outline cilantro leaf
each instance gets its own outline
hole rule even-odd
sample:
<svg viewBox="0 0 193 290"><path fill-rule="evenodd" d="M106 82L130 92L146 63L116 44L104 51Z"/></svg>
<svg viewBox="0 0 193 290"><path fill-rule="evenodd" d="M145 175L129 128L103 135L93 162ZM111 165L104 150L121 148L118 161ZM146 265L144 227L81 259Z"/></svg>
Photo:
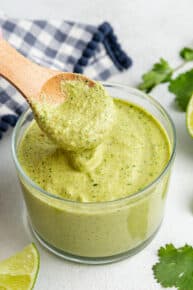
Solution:
<svg viewBox="0 0 193 290"><path fill-rule="evenodd" d="M155 279L164 287L175 287L179 290L188 290L193 289L193 247L186 245L180 248L175 248L172 244L168 244L164 247L161 247L158 252L159 262L153 266L153 270Z"/></svg>
<svg viewBox="0 0 193 290"><path fill-rule="evenodd" d="M167 61L162 58L161 58L159 63L155 63L150 71L149 71L142 76L143 81L138 87L139 89L144 91L147 93L151 91L155 86L161 83L167 82L170 81L173 71L173 70L169 65Z"/></svg>
<svg viewBox="0 0 193 290"><path fill-rule="evenodd" d="M184 111L185 111L190 98L192 96L193 92L193 69L181 74L173 80L170 81L169 90L171 92L176 95L176 100L180 108Z"/></svg>
<svg viewBox="0 0 193 290"><path fill-rule="evenodd" d="M180 56L185 60L188 61L193 61L193 49L188 47L183 48L180 52Z"/></svg>

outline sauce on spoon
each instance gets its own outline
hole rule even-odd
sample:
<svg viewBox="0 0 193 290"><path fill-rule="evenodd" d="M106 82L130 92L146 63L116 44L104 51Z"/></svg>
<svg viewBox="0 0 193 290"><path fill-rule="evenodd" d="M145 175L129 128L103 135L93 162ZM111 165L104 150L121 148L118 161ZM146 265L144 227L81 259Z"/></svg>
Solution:
<svg viewBox="0 0 193 290"><path fill-rule="evenodd" d="M71 80L61 80L59 84L59 92L61 96L62 102L50 105L48 101L48 96L43 90L41 97L41 102L37 101L31 103L34 112L39 126L57 145L65 150L76 152L94 148L102 141L111 129L115 116L114 104L111 97L107 93L103 86L96 82L94 85L90 85L87 80L77 77L77 79ZM51 101L53 99L51 95L50 97Z"/></svg>

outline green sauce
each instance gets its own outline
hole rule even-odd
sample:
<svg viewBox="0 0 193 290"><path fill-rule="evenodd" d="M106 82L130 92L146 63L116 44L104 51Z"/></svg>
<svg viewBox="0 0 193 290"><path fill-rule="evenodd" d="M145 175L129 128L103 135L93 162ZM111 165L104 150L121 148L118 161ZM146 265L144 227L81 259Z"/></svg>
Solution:
<svg viewBox="0 0 193 290"><path fill-rule="evenodd" d="M168 139L164 130L152 116L141 108L135 105L116 99L114 99L114 105L116 118L113 127L100 145L93 149L89 150L74 152L65 151L53 143L40 129L34 120L28 129L19 147L19 159L27 175L42 188L47 191L64 198L76 201L87 202L95 202L108 201L118 199L136 192L151 183L162 171L169 159L170 155L170 147Z"/></svg>

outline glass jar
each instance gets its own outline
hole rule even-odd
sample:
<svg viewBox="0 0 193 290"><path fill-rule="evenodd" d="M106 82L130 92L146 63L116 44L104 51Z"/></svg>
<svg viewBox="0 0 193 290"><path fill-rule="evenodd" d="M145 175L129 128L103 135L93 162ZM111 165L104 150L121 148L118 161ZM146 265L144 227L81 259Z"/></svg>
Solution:
<svg viewBox="0 0 193 290"><path fill-rule="evenodd" d="M162 221L168 185L172 162L174 158L176 141L175 130L172 120L167 113L159 103L151 97L135 89L122 85L110 83L104 83L104 85L112 97L116 97L136 104L152 114L156 118L166 131L171 145L171 154L170 159L161 173L153 182L138 192L114 201L85 203L67 200L51 193L45 191L32 181L24 172L17 156L17 151L18 145L33 117L32 111L29 109L21 116L14 130L12 142L12 147L13 157L23 193L29 220L33 232L40 243L52 252L66 259L78 262L90 264L102 264L116 261L134 254L140 250L149 243L158 230Z"/></svg>

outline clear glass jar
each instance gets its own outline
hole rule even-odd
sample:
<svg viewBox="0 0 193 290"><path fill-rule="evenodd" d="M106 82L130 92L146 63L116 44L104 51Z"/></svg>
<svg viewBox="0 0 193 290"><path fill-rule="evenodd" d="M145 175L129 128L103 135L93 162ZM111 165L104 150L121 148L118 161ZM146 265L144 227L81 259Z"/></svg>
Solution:
<svg viewBox="0 0 193 290"><path fill-rule="evenodd" d="M22 189L30 224L34 234L39 241L48 249L52 252L66 259L78 262L92 264L102 264L116 261L134 254L140 250L149 243L159 228L163 217L166 195L172 162L174 158L176 141L175 130L172 120L160 104L151 97L135 89L126 86L110 83L104 83L104 85L112 97L117 97L139 105L152 114L166 130L171 144L171 154L169 162L159 176L150 184L145 188L136 193L120 199L112 201L93 203L84 203L66 200L51 193L45 191L36 184L25 174L17 157L17 147L26 129L33 118L32 112L29 108L20 118L13 133L12 146L13 157Z"/></svg>

